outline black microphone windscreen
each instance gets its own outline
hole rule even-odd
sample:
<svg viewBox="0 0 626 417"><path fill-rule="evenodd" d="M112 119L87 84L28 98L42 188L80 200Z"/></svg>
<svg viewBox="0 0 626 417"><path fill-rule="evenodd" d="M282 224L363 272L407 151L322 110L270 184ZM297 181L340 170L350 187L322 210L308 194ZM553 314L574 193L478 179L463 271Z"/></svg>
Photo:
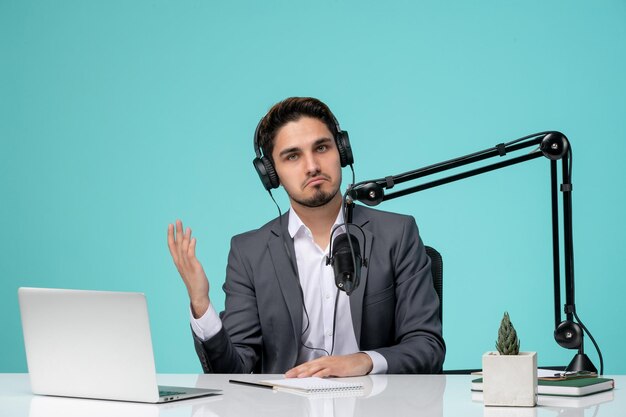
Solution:
<svg viewBox="0 0 626 417"><path fill-rule="evenodd" d="M332 257L332 264L336 283L339 288L345 291L349 294L358 286L362 261L361 257L359 241L354 235L350 235L348 240L348 235L344 233L337 236L333 242ZM350 241L352 244L352 250L350 247Z"/></svg>

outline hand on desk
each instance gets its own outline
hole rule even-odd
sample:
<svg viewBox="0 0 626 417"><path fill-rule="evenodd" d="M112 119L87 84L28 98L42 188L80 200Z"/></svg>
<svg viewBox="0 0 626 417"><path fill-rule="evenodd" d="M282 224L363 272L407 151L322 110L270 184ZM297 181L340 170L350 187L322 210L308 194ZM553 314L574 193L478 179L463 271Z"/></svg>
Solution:
<svg viewBox="0 0 626 417"><path fill-rule="evenodd" d="M332 376L339 377L359 376L366 375L372 370L373 364L371 358L366 353L361 352L353 354L338 356L325 356L302 364L292 369L285 373L285 377L290 378L298 378L315 376L316 377L328 377Z"/></svg>
<svg viewBox="0 0 626 417"><path fill-rule="evenodd" d="M169 250L176 267L186 286L190 299L192 311L195 318L201 317L207 310L210 303L208 294L209 290L209 283L202 266L195 255L196 239L191 237L191 229L187 228L183 234L183 226L181 220L176 220L176 226L169 224L167 238Z"/></svg>

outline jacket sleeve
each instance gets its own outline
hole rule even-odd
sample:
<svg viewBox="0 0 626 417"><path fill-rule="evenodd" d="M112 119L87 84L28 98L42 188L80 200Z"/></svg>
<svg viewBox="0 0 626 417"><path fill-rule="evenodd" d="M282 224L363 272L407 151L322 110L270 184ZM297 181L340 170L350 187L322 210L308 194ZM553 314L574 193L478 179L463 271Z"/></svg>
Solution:
<svg viewBox="0 0 626 417"><path fill-rule="evenodd" d="M205 341L200 340L192 331L195 347L205 373L249 373L257 370L260 356L262 340L254 285L252 278L252 272L241 255L235 236L231 241L231 248L229 253L226 280L223 287L226 294L226 302L225 311L220 314L223 326L216 335Z"/></svg>

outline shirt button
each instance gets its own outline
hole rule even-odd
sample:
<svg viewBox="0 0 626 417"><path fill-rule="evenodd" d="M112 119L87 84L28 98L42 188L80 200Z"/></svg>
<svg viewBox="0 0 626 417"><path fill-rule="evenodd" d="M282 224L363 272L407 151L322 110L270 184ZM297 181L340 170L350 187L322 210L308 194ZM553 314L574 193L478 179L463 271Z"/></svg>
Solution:
<svg viewBox="0 0 626 417"><path fill-rule="evenodd" d="M332 331L328 331L330 332L327 332L327 336L330 337L332 337Z"/></svg>
<svg viewBox="0 0 626 417"><path fill-rule="evenodd" d="M325 296L326 299L330 299L331 298L330 294L327 293Z"/></svg>

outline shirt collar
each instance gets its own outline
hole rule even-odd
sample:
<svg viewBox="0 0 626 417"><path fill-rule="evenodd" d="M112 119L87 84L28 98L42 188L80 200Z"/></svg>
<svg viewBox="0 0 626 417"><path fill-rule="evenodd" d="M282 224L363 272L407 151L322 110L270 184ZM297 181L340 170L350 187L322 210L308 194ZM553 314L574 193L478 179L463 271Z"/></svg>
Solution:
<svg viewBox="0 0 626 417"><path fill-rule="evenodd" d="M292 206L290 208L289 213L288 232L293 239L299 231L304 230L310 232L309 228L304 224L295 211ZM336 219L331 230L333 230L336 226L344 223L343 209L340 209Z"/></svg>

